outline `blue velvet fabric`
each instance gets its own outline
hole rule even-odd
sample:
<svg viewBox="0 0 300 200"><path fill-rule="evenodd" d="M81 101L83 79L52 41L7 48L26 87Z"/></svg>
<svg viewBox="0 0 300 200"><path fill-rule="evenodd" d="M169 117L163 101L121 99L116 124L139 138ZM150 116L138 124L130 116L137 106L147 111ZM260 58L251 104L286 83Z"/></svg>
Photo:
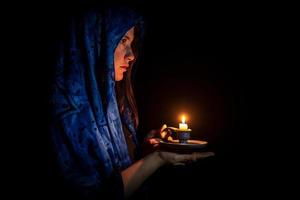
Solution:
<svg viewBox="0 0 300 200"><path fill-rule="evenodd" d="M118 185L118 192L122 193L123 188L120 171L128 167L131 163L127 147L122 128L122 122L128 127L132 134L135 142L137 141L133 122L130 116L130 110L127 108L124 116L120 116L116 100L114 74L114 51L118 43L127 31L134 26L139 26L142 31L143 22L141 17L136 13L126 8L117 8L105 9L94 9L75 15L72 19L61 43L55 71L53 89L51 95L51 102L52 120L51 131L55 152L60 169L67 183L86 196L94 196L105 188L110 188L107 184Z"/></svg>

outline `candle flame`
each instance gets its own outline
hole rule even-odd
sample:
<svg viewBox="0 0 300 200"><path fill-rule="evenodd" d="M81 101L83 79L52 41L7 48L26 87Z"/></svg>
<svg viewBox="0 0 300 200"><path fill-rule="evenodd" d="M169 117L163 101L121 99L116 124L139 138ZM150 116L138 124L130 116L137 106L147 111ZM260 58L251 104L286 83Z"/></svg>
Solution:
<svg viewBox="0 0 300 200"><path fill-rule="evenodd" d="M183 114L182 119L182 123L185 123L186 118L185 117Z"/></svg>

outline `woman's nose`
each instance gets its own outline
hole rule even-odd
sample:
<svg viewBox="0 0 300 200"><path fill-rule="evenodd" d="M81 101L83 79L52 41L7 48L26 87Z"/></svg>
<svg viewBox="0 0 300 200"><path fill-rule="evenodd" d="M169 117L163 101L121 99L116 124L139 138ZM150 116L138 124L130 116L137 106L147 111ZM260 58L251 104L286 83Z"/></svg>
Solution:
<svg viewBox="0 0 300 200"><path fill-rule="evenodd" d="M132 48L128 48L126 52L125 58L129 61L133 61L135 57L133 52Z"/></svg>

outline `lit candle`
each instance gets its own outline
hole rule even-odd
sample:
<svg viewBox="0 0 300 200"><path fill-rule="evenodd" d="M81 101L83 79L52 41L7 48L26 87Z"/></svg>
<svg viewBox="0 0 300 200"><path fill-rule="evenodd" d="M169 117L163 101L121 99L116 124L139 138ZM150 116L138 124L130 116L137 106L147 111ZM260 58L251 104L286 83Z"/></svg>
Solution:
<svg viewBox="0 0 300 200"><path fill-rule="evenodd" d="M182 130L187 130L188 128L188 126L185 122L185 117L183 114L182 119L182 123L179 123L179 129Z"/></svg>

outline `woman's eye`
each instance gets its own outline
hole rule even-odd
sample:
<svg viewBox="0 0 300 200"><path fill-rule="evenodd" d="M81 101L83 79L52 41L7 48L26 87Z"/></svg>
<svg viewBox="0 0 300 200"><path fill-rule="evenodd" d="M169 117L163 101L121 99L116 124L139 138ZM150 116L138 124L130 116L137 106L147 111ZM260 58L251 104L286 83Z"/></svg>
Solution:
<svg viewBox="0 0 300 200"><path fill-rule="evenodd" d="M127 40L126 38L123 38L121 41L122 44L125 44Z"/></svg>

